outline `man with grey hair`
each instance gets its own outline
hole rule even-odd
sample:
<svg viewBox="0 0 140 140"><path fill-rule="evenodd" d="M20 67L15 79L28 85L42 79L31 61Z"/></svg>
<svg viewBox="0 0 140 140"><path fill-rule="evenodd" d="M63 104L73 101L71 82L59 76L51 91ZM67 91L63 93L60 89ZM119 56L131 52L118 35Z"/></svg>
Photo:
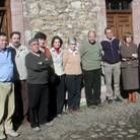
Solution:
<svg viewBox="0 0 140 140"><path fill-rule="evenodd" d="M30 53L26 56L26 64L28 76L27 79L28 92L29 100L29 106L30 118L31 126L34 131L40 131L40 127L38 127L42 124L44 124L47 122L48 110L48 97L49 93L48 88L48 67L50 66L49 61L46 57L44 53L42 53L39 49L39 43L37 39L31 39L29 42L30 49ZM41 119L41 123L40 121Z"/></svg>
<svg viewBox="0 0 140 140"><path fill-rule="evenodd" d="M80 51L82 66L83 71L84 75L85 85L85 90L87 106L95 106L100 104L101 85L101 51L99 43L96 40L96 32L94 31L89 31L87 37L87 39L82 42L80 47Z"/></svg>

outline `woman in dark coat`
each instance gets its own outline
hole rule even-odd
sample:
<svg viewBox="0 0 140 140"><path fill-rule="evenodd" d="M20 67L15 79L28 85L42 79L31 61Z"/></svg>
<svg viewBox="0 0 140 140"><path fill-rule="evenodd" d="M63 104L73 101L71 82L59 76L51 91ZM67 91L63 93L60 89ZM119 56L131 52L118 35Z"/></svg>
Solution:
<svg viewBox="0 0 140 140"><path fill-rule="evenodd" d="M124 37L124 38L123 42L124 41L121 46L120 49L120 51L122 59L121 67L122 75L123 89L128 92L129 95L128 100L130 102L136 102L136 96L135 91L139 89L138 72L138 58L137 45L133 43L133 37L131 33L126 33Z"/></svg>

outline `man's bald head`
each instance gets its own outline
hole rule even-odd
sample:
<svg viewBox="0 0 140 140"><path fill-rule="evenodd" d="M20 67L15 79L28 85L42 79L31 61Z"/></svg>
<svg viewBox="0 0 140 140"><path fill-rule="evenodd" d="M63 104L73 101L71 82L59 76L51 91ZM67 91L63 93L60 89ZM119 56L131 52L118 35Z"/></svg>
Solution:
<svg viewBox="0 0 140 140"><path fill-rule="evenodd" d="M95 42L96 38L96 32L94 31L89 31L88 34L88 39L91 44L93 44Z"/></svg>

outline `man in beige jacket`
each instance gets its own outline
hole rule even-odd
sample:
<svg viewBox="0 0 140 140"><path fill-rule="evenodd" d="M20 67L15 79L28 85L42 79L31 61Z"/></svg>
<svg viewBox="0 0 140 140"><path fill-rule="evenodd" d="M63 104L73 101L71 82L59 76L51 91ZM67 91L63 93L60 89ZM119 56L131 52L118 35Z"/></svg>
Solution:
<svg viewBox="0 0 140 140"><path fill-rule="evenodd" d="M28 48L22 45L21 46L20 40L21 36L20 32L12 32L10 38L10 42L9 46L12 50L12 58L15 66L14 73L15 92L15 113L14 118L16 122L14 123L21 123L22 120L24 124L25 123L27 122L28 106L27 86L26 82L27 76L27 72L25 64L25 58L26 56L29 52Z"/></svg>

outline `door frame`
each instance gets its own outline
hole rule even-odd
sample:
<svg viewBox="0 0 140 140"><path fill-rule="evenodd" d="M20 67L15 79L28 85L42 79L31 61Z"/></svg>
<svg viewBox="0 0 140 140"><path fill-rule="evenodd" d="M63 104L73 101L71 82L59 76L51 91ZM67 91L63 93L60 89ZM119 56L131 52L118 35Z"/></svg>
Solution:
<svg viewBox="0 0 140 140"><path fill-rule="evenodd" d="M130 22L131 26L131 31L133 35L133 19L132 8L128 10L108 10L106 9L107 25L108 27L108 15L110 14L114 14L115 17L115 14L131 14L131 24ZM113 29L116 30L118 29ZM118 33L117 34L118 36Z"/></svg>
<svg viewBox="0 0 140 140"><path fill-rule="evenodd" d="M132 22L130 24L130 29L133 34L133 0L131 0L131 5L129 5L128 9L123 9L122 7L118 9L113 9L109 8L108 10L107 1L108 0L104 0L106 1L106 15L107 21L106 19L107 23L107 26L109 26L108 23L108 16L109 14L113 16L113 14L115 19L115 15L118 19L120 15L121 17L121 13L123 17L125 14L131 15L129 20L131 20L128 22ZM114 30L116 34L116 36L120 36L119 33L120 32L116 30L120 27L117 27L120 25L117 25L117 22L115 22L116 24L113 25L115 26Z"/></svg>
<svg viewBox="0 0 140 140"><path fill-rule="evenodd" d="M10 4L11 0L5 0L5 6L1 7L0 6L0 11L3 11L4 13L2 16L2 18L1 27L5 29L3 31L7 34L8 38L10 37L11 29L12 29L11 26L11 8ZM2 24L5 24L5 27L3 27L4 25Z"/></svg>

